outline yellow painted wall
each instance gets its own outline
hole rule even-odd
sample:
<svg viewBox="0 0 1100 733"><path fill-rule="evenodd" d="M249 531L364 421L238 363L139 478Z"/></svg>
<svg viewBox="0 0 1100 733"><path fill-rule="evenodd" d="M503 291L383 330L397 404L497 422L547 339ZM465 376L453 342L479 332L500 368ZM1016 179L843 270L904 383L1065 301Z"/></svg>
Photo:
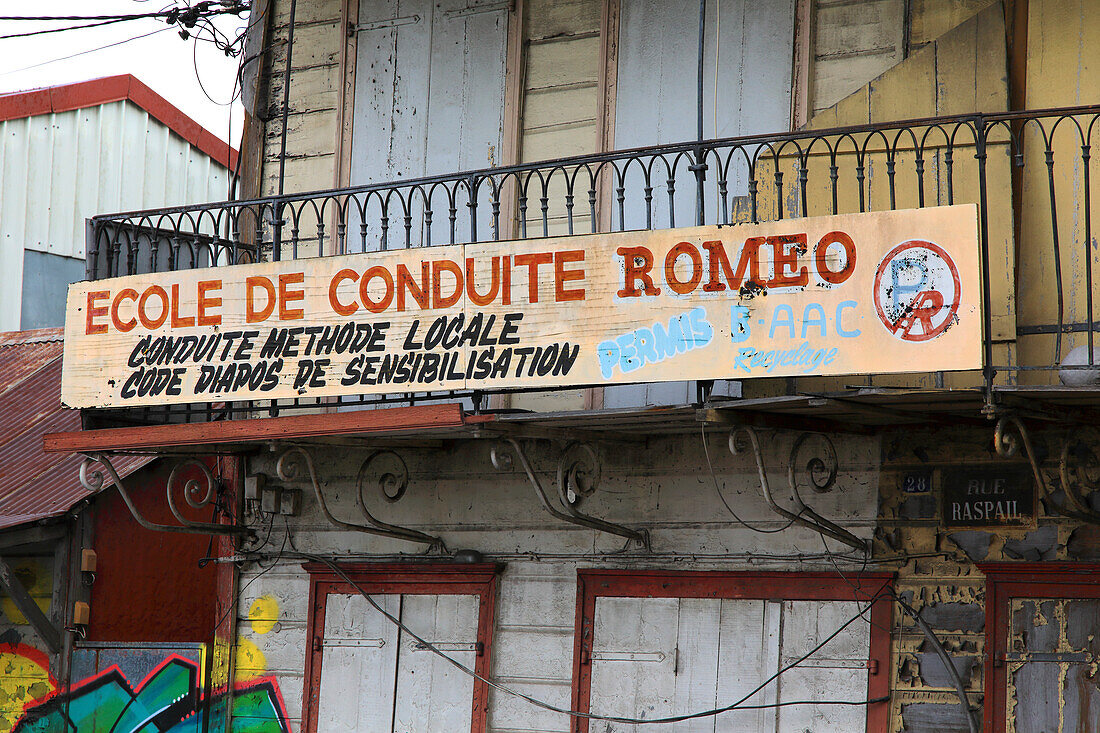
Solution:
<svg viewBox="0 0 1100 733"><path fill-rule="evenodd" d="M22 716L25 705L43 698L55 689L56 683L50 675L48 657L43 643L10 597L0 590L0 645L0 733L7 733ZM8 557L9 561L17 577L43 612L50 615L53 587L53 556L44 555L29 557Z"/></svg>
<svg viewBox="0 0 1100 733"><path fill-rule="evenodd" d="M1100 103L1100 5L1090 0L1033 0L1029 3L1026 100L1028 109ZM1020 246L1020 260L1028 264L1019 271L1019 305L1021 325L1057 323L1056 274L1050 196L1050 188L1043 136L1032 128L1024 137L1025 161L1023 175ZM1090 258L1095 274L1100 275L1100 262L1093 230L1093 242L1085 244L1084 174L1077 129L1064 123L1052 139L1055 158L1053 173L1063 284L1065 322L1082 322L1087 320L1085 267ZM1022 336L1020 340L1020 362L1048 365L1061 360L1073 346L1086 344L1086 333L1064 334L1058 355L1053 335ZM1053 374L1022 375L1021 381L1049 382ZM1100 309L1100 295L1095 284L1092 291ZM1098 172L1094 162L1090 169L1094 179Z"/></svg>

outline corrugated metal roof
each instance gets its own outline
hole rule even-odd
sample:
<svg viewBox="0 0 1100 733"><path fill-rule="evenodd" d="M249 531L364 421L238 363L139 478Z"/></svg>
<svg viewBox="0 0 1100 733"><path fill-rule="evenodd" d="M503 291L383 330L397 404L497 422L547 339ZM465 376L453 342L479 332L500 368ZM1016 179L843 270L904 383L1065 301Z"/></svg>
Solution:
<svg viewBox="0 0 1100 733"><path fill-rule="evenodd" d="M53 432L79 430L81 426L79 411L61 408L60 398L62 355L62 329L43 329L32 331L0 333L0 529L62 514L90 493L79 484L78 472L82 457L76 454L48 454L43 451L43 435ZM154 459L149 456L122 457L114 463L121 476L125 476Z"/></svg>

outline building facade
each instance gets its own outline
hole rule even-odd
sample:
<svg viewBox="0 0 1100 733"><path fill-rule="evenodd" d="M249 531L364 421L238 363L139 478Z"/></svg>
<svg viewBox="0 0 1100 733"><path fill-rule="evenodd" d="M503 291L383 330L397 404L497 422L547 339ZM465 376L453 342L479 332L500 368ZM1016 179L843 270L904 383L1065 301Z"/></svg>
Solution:
<svg viewBox="0 0 1100 733"><path fill-rule="evenodd" d="M100 392L71 392L88 429L47 436L46 449L83 452L108 477L117 453L235 454L244 461L240 481L204 492L236 512L233 525L183 524L233 537L235 624L221 679L256 674L279 691L277 709L233 705L224 726L235 730L598 731L1087 731L1098 730L1097 634L1096 373L1091 182L1096 8L1072 0L701 3L699 8L630 0L399 3L277 0L254 8L242 201L93 219L87 245L89 277L67 326L93 365L149 360L169 310L189 338L228 338L230 326L200 327L208 297L238 273L267 281L232 293L253 322L303 320L300 333L269 334L259 356L209 373L207 390L176 399L136 373L73 371L73 389L100 378ZM528 259L577 241L621 247L628 237L702 238L736 225L777 236L963 208L973 223L948 232L969 237L980 298L964 314L914 300L886 329L963 338L968 360L906 361L861 345L871 369L824 375L741 369L689 349L637 380L460 389L396 380L392 389L328 389L319 364L287 351L286 339L330 338L300 313L314 299L373 329L396 292L428 311L442 299L431 262L478 252ZM792 284L803 251L776 249L764 272L744 276L728 304L776 325L785 307L792 342L818 322L783 299L830 288ZM840 261L819 241L819 276L878 262L861 238ZM567 341L620 317L614 309L545 325ZM255 361L282 354L299 368L271 382L280 399L264 399ZM183 239L199 253L188 266L149 256ZM132 307L148 282L165 292L159 317ZM298 267L334 278L328 291L295 288ZM839 307L827 316L837 338L880 325L849 322ZM569 291L569 266L549 257L558 281L528 297ZM894 277L893 290L922 294L935 265L925 257L919 286ZM352 264L366 274L356 294L337 285ZM673 256L661 287L687 283ZM620 273L643 269L629 250ZM404 342L426 361L430 345ZM201 290L182 300L168 285ZM344 387L367 384L361 368Z"/></svg>
<svg viewBox="0 0 1100 733"><path fill-rule="evenodd" d="M64 302L68 284L85 278L86 219L101 212L164 206L227 198L236 152L130 74L59 86L0 95L0 134L5 139L0 154L3 187L0 193L0 332L60 327L64 320Z"/></svg>

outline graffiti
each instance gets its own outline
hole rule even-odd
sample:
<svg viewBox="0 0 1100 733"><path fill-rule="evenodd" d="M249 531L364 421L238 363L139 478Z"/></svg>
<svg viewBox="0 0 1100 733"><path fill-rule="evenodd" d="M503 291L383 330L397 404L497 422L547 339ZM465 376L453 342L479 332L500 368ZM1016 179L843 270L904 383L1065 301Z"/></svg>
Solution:
<svg viewBox="0 0 1100 733"><path fill-rule="evenodd" d="M231 691L215 693L207 699L201 692L199 664L173 653L137 685L132 685L116 664L66 692L56 694L47 700L28 709L12 733L106 733L110 731L117 733L197 733L205 729L216 731L226 730L227 702L232 707L232 733L289 733L285 708L277 685L272 678L257 678L246 684L235 685Z"/></svg>
<svg viewBox="0 0 1100 733"><path fill-rule="evenodd" d="M49 673L49 663L45 652L28 645L17 643L13 644L0 644L0 731L9 732L29 704L46 699L56 688L56 684Z"/></svg>

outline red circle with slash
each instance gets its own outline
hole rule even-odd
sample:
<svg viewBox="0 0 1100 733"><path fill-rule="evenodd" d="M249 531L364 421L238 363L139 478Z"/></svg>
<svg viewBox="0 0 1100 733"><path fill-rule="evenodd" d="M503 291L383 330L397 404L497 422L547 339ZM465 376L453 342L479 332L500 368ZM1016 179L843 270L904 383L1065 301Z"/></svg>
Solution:
<svg viewBox="0 0 1100 733"><path fill-rule="evenodd" d="M876 271L873 296L877 314L887 330L900 339L913 342L928 341L942 334L955 322L961 299L961 284L957 267L946 251L936 243L920 240L909 240L898 245L884 257ZM905 269L921 271L921 282L917 285L906 285L904 290L914 292L914 297L900 309L896 293L900 284L897 280L897 268L890 270L893 283L883 290L883 276L899 258L904 264ZM883 302L885 296L894 300L893 306L888 309ZM949 281L954 292L945 292ZM933 281L928 283L930 274Z"/></svg>

